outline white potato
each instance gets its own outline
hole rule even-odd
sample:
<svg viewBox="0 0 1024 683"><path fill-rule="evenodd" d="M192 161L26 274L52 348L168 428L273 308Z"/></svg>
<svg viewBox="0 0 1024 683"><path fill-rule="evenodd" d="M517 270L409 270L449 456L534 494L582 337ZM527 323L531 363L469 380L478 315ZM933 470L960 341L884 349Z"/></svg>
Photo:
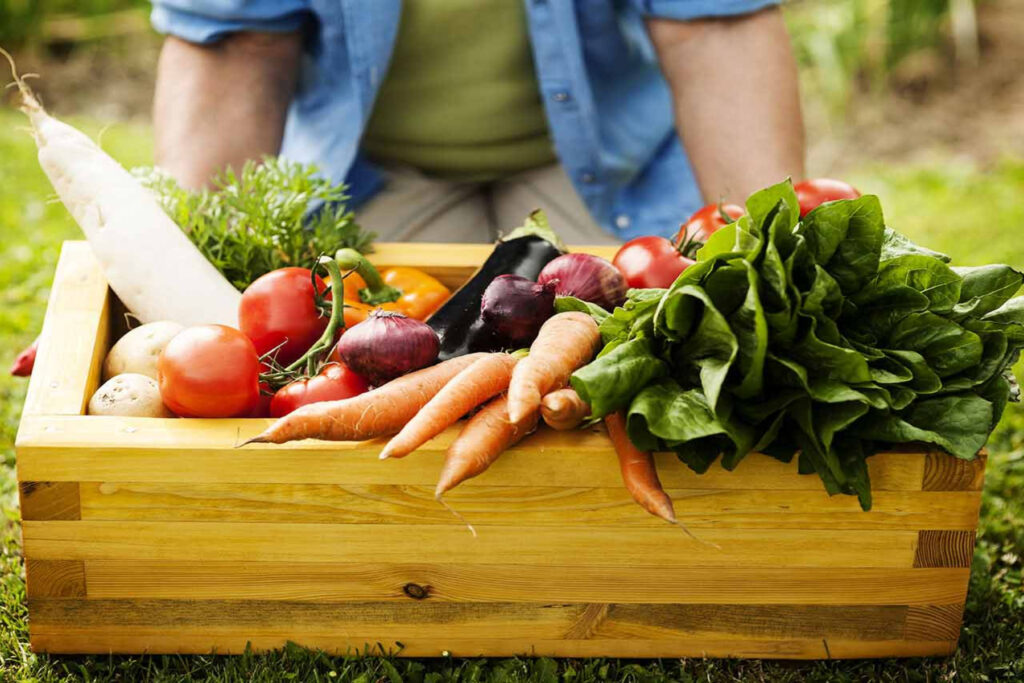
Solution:
<svg viewBox="0 0 1024 683"><path fill-rule="evenodd" d="M88 406L88 415L140 417L174 417L162 402L158 385L154 379L141 374L127 373L118 375L104 383L91 397Z"/></svg>
<svg viewBox="0 0 1024 683"><path fill-rule="evenodd" d="M170 321L159 321L142 325L130 331L115 343L108 353L103 368L103 376L104 380L126 373L135 373L158 379L157 370L157 360L169 341L183 329L183 325Z"/></svg>

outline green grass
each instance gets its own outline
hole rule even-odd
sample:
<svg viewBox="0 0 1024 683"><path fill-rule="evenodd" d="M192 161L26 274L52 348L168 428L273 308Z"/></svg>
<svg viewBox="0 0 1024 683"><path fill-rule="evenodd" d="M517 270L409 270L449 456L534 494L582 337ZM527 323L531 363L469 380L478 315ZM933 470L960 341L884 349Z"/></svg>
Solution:
<svg viewBox="0 0 1024 683"><path fill-rule="evenodd" d="M982 514L982 531L975 557L964 629L957 654L949 659L809 663L699 660L647 662L608 660L402 660L374 657L331 657L293 647L274 654L231 657L50 657L33 655L28 649L23 567L20 554L13 443L26 382L0 374L0 501L4 510L0 555L0 680L185 681L212 679L226 681L573 681L831 681L876 679L889 681L1016 680L1024 679L1024 590L1021 585L1024 550L1024 409L1010 410L994 438ZM863 189L880 193L891 224L926 245L949 252L965 263L1002 260L1024 268L1024 242L1017 233L1024 222L1024 207L1015 196L1024 182L1024 160L1009 160L985 172L957 162L939 162L928 168L882 166L862 169L850 177ZM78 237L78 231L60 205L51 202L50 188L37 166L29 137L14 128L23 124L15 113L0 110L0 290L0 371L5 369L19 349L33 338L41 322L60 240ZM104 132L104 146L126 164L146 163L152 153L147 129L116 126ZM90 121L76 122L94 135L100 127Z"/></svg>

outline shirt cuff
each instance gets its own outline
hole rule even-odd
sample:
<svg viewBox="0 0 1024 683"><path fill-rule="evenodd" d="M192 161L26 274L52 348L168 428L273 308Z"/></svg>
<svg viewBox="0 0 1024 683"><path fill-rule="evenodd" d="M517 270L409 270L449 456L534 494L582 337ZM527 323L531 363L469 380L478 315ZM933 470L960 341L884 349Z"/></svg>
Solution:
<svg viewBox="0 0 1024 683"><path fill-rule="evenodd" d="M158 33L173 35L189 42L203 44L215 42L229 34L244 31L282 33L296 31L302 28L312 15L306 10L299 10L287 12L279 16L261 17L234 16L228 17L215 17L155 3L150 18L153 26Z"/></svg>
<svg viewBox="0 0 1024 683"><path fill-rule="evenodd" d="M679 20L688 20L709 17L721 17L738 15L750 13L767 7L779 5L781 0L639 0L641 12L646 16Z"/></svg>

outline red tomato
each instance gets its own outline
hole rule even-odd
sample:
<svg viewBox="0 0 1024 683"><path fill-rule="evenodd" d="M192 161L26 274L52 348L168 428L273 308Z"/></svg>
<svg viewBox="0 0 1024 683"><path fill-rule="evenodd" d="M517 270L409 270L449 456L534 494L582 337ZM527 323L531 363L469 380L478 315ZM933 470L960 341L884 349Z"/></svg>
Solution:
<svg viewBox="0 0 1024 683"><path fill-rule="evenodd" d="M259 399L253 409L243 417L256 418L264 418L270 416L270 406L272 398L271 390L269 384L265 382L259 382L260 392ZM261 367L261 373L270 370L266 367Z"/></svg>
<svg viewBox="0 0 1024 683"><path fill-rule="evenodd" d="M742 207L732 204L710 204L696 211L681 228L676 238L676 243L681 245L689 241L706 242L712 234L728 223L722 216L722 211L735 221L745 213Z"/></svg>
<svg viewBox="0 0 1024 683"><path fill-rule="evenodd" d="M252 341L238 330L222 325L204 325L184 329L169 342L158 360L158 374L160 390L163 401L171 411L183 417L202 417L217 418L246 416L256 408L260 400L259 385L260 362Z"/></svg>
<svg viewBox="0 0 1024 683"><path fill-rule="evenodd" d="M794 186L799 203L802 218L819 205L827 202L846 199L855 199L861 196L860 192L849 184L839 180L823 178L802 181Z"/></svg>
<svg viewBox="0 0 1024 683"><path fill-rule="evenodd" d="M643 236L629 241L620 248L613 260L613 264L622 272L628 286L632 288L667 288L673 283L680 273L694 263L694 260L682 255L672 242L665 238L657 236Z"/></svg>
<svg viewBox="0 0 1024 683"><path fill-rule="evenodd" d="M367 381L343 364L334 362L327 364L315 377L293 381L277 391L270 404L270 417L281 417L304 405L317 402L346 399L366 392L369 388Z"/></svg>
<svg viewBox="0 0 1024 683"><path fill-rule="evenodd" d="M276 353L276 360L282 365L287 365L301 357L323 333L328 323L328 317L320 315L315 303L313 283L309 268L288 267L272 271L255 280L243 293L239 310L239 327L252 341L260 356L283 344ZM316 277L317 292L324 294L328 289L321 278Z"/></svg>

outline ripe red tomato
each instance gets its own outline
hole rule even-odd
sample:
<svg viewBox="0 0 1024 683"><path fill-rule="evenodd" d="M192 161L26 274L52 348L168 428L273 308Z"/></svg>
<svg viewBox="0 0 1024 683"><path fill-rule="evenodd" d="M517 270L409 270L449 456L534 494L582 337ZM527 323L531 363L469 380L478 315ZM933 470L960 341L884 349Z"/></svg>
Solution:
<svg viewBox="0 0 1024 683"><path fill-rule="evenodd" d="M690 241L706 242L712 234L728 223L722 216L723 212L733 220L739 219L745 212L742 207L732 204L710 204L696 211L681 228L675 239L676 244L682 245Z"/></svg>
<svg viewBox="0 0 1024 683"><path fill-rule="evenodd" d="M682 255L673 243L665 238L657 236L643 236L629 241L620 248L613 260L613 264L621 271L629 288L667 288L673 283L680 273L694 263L694 260Z"/></svg>
<svg viewBox="0 0 1024 683"><path fill-rule="evenodd" d="M270 403L270 417L281 417L304 405L317 402L346 399L366 392L369 388L367 381L342 363L330 362L316 376L291 382L277 391Z"/></svg>
<svg viewBox="0 0 1024 683"><path fill-rule="evenodd" d="M158 374L161 397L169 409L180 416L218 418L246 416L256 409L260 399L259 386L260 361L252 342L238 330L222 325L204 325L184 329L169 342L158 360Z"/></svg>
<svg viewBox="0 0 1024 683"><path fill-rule="evenodd" d="M861 196L860 192L851 185L839 180L824 178L806 180L794 186L799 204L801 217L805 216L820 204L832 201L847 199L855 199Z"/></svg>
<svg viewBox="0 0 1024 683"><path fill-rule="evenodd" d="M281 345L276 354L277 361L282 365L287 365L301 357L323 333L328 323L328 316L321 316L315 302L313 282L309 268L288 267L271 271L252 282L242 295L239 311L239 327L252 341L260 356ZM324 294L329 289L318 275L316 279L317 293Z"/></svg>

